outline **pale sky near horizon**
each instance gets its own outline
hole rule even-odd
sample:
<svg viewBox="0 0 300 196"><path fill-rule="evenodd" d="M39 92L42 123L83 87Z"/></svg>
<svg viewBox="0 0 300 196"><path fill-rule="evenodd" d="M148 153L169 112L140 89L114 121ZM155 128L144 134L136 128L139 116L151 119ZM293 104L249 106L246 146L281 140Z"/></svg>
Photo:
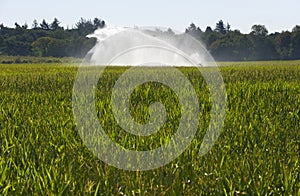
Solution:
<svg viewBox="0 0 300 196"><path fill-rule="evenodd" d="M264 24L270 33L283 31L287 30L291 31L293 27L300 24L300 0L294 0L277 1L273 0L257 0L247 1L229 0L225 1L219 0L208 0L204 1L198 0L153 0L149 1L139 0L91 0L87 1L67 0L0 0L0 25L2 22L5 26L14 27L15 21L22 25L26 22L30 28L34 19L37 19L39 23L44 19L49 23L53 21L54 17L58 18L62 26L71 28L82 17L86 19L92 19L96 17L105 20L108 25L113 26L155 26L170 27L177 30L182 31L192 22L198 26L204 31L208 25L214 28L216 23L221 19L226 23L228 22L233 30L238 29L244 33L249 33L253 24Z"/></svg>

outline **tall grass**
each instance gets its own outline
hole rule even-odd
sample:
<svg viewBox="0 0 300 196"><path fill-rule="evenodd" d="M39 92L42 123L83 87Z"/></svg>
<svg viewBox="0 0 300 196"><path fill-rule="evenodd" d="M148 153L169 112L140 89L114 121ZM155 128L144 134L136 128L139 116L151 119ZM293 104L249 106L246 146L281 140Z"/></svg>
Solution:
<svg viewBox="0 0 300 196"><path fill-rule="evenodd" d="M191 68L179 68L192 83L199 98L200 114L199 128L197 134L189 148L176 159L163 167L149 171L137 172L120 170L106 164L95 157L83 143L76 130L72 112L72 90L77 68L54 64L0 65L0 195L28 194L43 195L84 195L198 195L202 194L229 195L253 194L258 195L300 195L300 62L278 62L279 66L263 66L269 63L249 62L239 66L225 66L220 68L225 82L227 95L227 106L225 124L221 135L210 152L204 156L197 155L210 118L210 104L209 91L200 73ZM165 104L169 115L165 126L153 136L146 138L132 136L119 128L112 114L110 104L110 93L114 83L127 68L121 67L108 68L99 80L96 105L102 117L100 121L110 138L125 148L142 150L155 148L168 141L178 123L180 106L174 94L165 86L155 83L148 83L137 88L131 98L132 115L137 122L145 123L150 119L147 108L150 102L159 100Z"/></svg>

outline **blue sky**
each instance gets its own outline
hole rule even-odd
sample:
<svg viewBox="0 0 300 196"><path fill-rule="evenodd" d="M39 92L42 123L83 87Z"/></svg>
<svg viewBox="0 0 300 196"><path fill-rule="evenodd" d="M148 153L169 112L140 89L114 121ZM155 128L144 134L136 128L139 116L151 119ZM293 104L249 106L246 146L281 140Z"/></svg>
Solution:
<svg viewBox="0 0 300 196"><path fill-rule="evenodd" d="M283 30L291 30L296 24L300 25L300 0L287 0L283 1L269 0L254 0L250 1L226 0L208 0L204 1L198 0L122 0L85 0L87 1L68 0L0 0L0 24L13 27L15 22L22 24L26 23L31 27L33 19L37 19L39 23L44 17L48 22L52 22L55 16L62 22L61 25L72 27L81 17L86 18L92 18L97 17L105 20L109 25L116 26L159 26L170 27L177 30L183 31L192 21L203 30L208 26L215 27L215 23L221 19L226 23L227 21L231 25L232 29L238 29L245 33L249 32L253 24L264 24L271 33L276 31L280 32Z"/></svg>

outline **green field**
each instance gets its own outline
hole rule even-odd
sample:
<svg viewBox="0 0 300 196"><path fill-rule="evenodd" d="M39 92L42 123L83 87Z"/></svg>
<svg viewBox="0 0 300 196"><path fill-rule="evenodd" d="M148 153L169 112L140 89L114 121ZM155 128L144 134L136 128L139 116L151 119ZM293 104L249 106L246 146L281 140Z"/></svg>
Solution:
<svg viewBox="0 0 300 196"><path fill-rule="evenodd" d="M157 169L146 171L124 171L105 164L92 154L82 141L76 129L72 108L72 89L77 70L77 66L50 63L46 64L0 64L0 195L7 195L152 195L282 195L300 195L300 61L275 61L273 62L250 62L220 63L227 94L226 116L223 131L211 151L204 156L199 156L198 152L210 118L210 100L208 87L199 72L192 68L179 68L193 84L199 99L200 119L198 132L191 145L176 159L170 163ZM147 107L152 101L160 101L166 105L166 109L169 113L166 125L157 133L147 138L133 136L118 127L113 117L110 105L110 92L118 77L128 68L122 67L107 68L98 83L97 98L96 104L98 112L102 114L100 122L111 139L125 148L138 150L153 149L167 142L178 125L180 107L174 93L164 86L154 83L142 85L132 94L131 103L132 115L139 123L147 123L149 119Z"/></svg>

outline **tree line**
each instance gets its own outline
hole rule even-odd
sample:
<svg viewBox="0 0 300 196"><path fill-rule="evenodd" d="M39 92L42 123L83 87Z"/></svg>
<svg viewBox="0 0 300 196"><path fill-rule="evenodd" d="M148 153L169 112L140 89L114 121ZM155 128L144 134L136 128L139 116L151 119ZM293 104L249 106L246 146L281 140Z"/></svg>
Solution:
<svg viewBox="0 0 300 196"><path fill-rule="evenodd" d="M260 60L283 60L300 59L300 26L296 25L291 32L287 31L277 32L269 34L267 28L263 25L257 24L252 26L250 34L244 34L237 30L232 30L229 23L226 24L221 20L216 23L214 28L208 27L203 31L193 23L188 26L185 32L197 39L201 40L216 60L221 61L237 61ZM30 29L27 24L21 25L15 23L15 28L9 28L0 23L0 54L18 56L35 56L46 57L50 56L55 57L64 57L68 56L81 58L93 47L96 41L95 38L89 38L85 37L99 28L105 27L105 21L101 19L95 18L93 20L81 18L75 25L75 27L65 29L60 25L60 21L56 18L50 23L43 19L40 24L36 19L34 20Z"/></svg>
<svg viewBox="0 0 300 196"><path fill-rule="evenodd" d="M291 32L287 31L277 32L269 34L267 28L263 25L256 24L251 27L251 32L248 34L243 34L238 30L232 30L228 22L225 26L224 21L220 20L216 24L214 29L208 26L204 32L192 22L185 32L202 41L215 59L221 61L238 61L261 60L287 60L300 59L300 26L296 25Z"/></svg>
<svg viewBox="0 0 300 196"><path fill-rule="evenodd" d="M83 57L94 45L97 40L93 38L89 39L85 36L93 32L97 29L105 27L105 21L97 18L93 20L81 18L76 24L74 28L68 29L70 28L65 29L60 25L60 21L56 17L50 24L44 20L39 24L35 19L30 29L27 24L22 25L22 26L15 22L15 28L6 27L2 24L0 24L0 54L16 56L17 55L23 56L60 57L72 56L73 57Z"/></svg>

